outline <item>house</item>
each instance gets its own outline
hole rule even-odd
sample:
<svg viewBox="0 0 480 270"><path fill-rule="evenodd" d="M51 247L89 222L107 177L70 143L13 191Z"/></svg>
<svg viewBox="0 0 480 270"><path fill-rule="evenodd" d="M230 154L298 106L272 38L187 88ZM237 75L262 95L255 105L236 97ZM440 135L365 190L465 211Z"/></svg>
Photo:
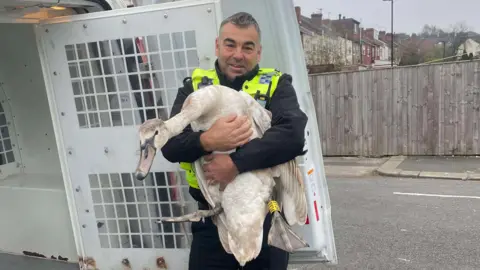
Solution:
<svg viewBox="0 0 480 270"><path fill-rule="evenodd" d="M377 57L374 66L377 67L387 66L391 65L391 52L390 45L385 42L381 40L379 40L377 41L381 44L378 48ZM394 61L394 66L396 66L396 64Z"/></svg>
<svg viewBox="0 0 480 270"><path fill-rule="evenodd" d="M380 31L378 36L378 40L381 44L380 48L379 49L379 60L382 61L390 61L391 55L391 43L387 43L385 40L385 31Z"/></svg>
<svg viewBox="0 0 480 270"><path fill-rule="evenodd" d="M463 54L467 54L467 56L471 56L469 55L472 54L472 57L480 57L480 43L470 38L467 39L467 40L458 47L456 55L457 55L457 59L462 59Z"/></svg>
<svg viewBox="0 0 480 270"><path fill-rule="evenodd" d="M363 46L369 46L372 51L371 53L371 57L367 54L364 64L371 63L372 66L380 66L391 65L390 45L389 45L380 38L384 36L385 32L380 32L377 30L372 28L368 28L363 31L362 40L364 41Z"/></svg>
<svg viewBox="0 0 480 270"><path fill-rule="evenodd" d="M375 45L373 41L369 38L364 36L362 36L361 41L362 52L361 63L364 65L368 66L373 64L374 62Z"/></svg>
<svg viewBox="0 0 480 270"><path fill-rule="evenodd" d="M332 29L336 32L341 36L348 40L352 41L353 51L353 64L361 64L362 62L361 46L360 37L360 22L352 18L347 18L344 16L343 18L341 14L339 14L338 20L322 19L314 21L315 25L326 25Z"/></svg>
<svg viewBox="0 0 480 270"><path fill-rule="evenodd" d="M394 34L396 35L392 38L394 39L393 45L394 61L394 65L399 63L400 61L400 53L401 53L400 49L401 45L397 41L402 40L409 38L408 36L406 37L402 34ZM380 31L379 34L379 40L382 42L386 43L388 48L389 53L387 58L390 63L391 60L391 52L392 48L391 47L392 35L391 33L387 33L384 31Z"/></svg>
<svg viewBox="0 0 480 270"><path fill-rule="evenodd" d="M311 15L311 18L301 15L301 8L296 5L295 9L300 30L301 37L306 59L307 66L329 65L329 70L333 66L335 70L347 65L351 65L353 61L353 48L352 41L344 38L327 25L321 25L322 15L315 13Z"/></svg>
<svg viewBox="0 0 480 270"><path fill-rule="evenodd" d="M304 49L306 55L307 65L320 65L333 64L337 66L342 65L344 69L348 66L360 66L367 67L390 65L391 53L390 42L391 38L391 34L384 31L379 31L373 28L361 29L360 22L352 18L347 18L339 14L337 19L333 20L329 19L324 19L322 13L313 13L310 18L301 15L301 7L295 7ZM399 43L394 43L395 63L399 63L398 50Z"/></svg>

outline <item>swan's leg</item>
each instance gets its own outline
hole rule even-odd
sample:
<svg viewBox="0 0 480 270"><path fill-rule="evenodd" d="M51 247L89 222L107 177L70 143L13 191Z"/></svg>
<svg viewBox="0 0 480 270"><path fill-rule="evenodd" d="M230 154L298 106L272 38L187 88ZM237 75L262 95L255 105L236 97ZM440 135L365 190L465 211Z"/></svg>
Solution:
<svg viewBox="0 0 480 270"><path fill-rule="evenodd" d="M298 234L294 232L288 224L280 214L280 209L276 201L271 200L268 204L269 205L269 209L272 214L272 222L268 237L268 244L291 253L292 252L300 248L309 247L308 243L301 238Z"/></svg>
<svg viewBox="0 0 480 270"><path fill-rule="evenodd" d="M204 218L214 216L220 213L223 209L221 206L216 206L215 208L208 210L199 210L195 212L181 216L177 217L167 217L161 218L155 223L169 223L190 222L197 222L204 219Z"/></svg>

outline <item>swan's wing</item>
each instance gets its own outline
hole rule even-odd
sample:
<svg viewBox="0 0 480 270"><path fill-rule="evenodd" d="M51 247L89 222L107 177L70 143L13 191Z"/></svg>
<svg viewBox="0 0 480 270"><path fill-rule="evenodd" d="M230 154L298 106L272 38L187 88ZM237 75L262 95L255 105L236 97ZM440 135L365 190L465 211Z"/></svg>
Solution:
<svg viewBox="0 0 480 270"><path fill-rule="evenodd" d="M274 187L278 192L278 197L290 225L297 223L301 225L305 224L307 213L307 204L303 178L300 170L295 159L290 161L272 168L272 171L278 184ZM254 126L260 137L271 127L271 120L272 116L270 112L264 108L253 99L249 95L245 93L244 97L247 101L249 108L249 112L253 120Z"/></svg>
<svg viewBox="0 0 480 270"><path fill-rule="evenodd" d="M193 168L197 179L198 185L204 197L208 203L212 208L215 207L215 203L209 191L206 181L204 172L202 168L202 165L204 161L204 160L203 156L194 162L194 164Z"/></svg>
<svg viewBox="0 0 480 270"><path fill-rule="evenodd" d="M253 107L256 109L251 110L254 124L260 137L271 127L271 113L267 110L262 107L258 108Z"/></svg>
<svg viewBox="0 0 480 270"><path fill-rule="evenodd" d="M272 116L271 112L264 108L248 94L244 92L239 92L241 96L245 99L248 107L248 112L252 118L253 122L253 125L257 132L259 137L263 136L263 135L271 126L271 122Z"/></svg>
<svg viewBox="0 0 480 270"><path fill-rule="evenodd" d="M220 241L224 249L228 254L232 254L231 247L230 249L228 238L229 238L229 234L227 226L227 223L225 219L225 213L223 212L218 215L212 217L212 221L217 227L218 232Z"/></svg>
<svg viewBox="0 0 480 270"><path fill-rule="evenodd" d="M182 110L188 107L190 110L192 107L196 110L201 112L190 124L193 131L198 131L199 129L196 122L198 118L203 117L203 118L216 117L215 115L212 115L212 109L218 108L221 104L218 103L222 101L221 95L227 90L236 91L232 89L221 85L210 85L197 90L190 94L183 104ZM214 198L218 200L218 194L211 194L208 187L209 187L202 167L205 162L203 156L194 162L193 167L200 190L208 203L212 208L216 206ZM219 188L217 183L214 187Z"/></svg>
<svg viewBox="0 0 480 270"><path fill-rule="evenodd" d="M291 226L295 223L300 225L304 225L307 217L307 203L303 178L302 174L297 164L296 160L290 160L290 161L275 167L279 175L277 180L280 184L274 188L279 188L278 192L281 194L283 209L288 222Z"/></svg>

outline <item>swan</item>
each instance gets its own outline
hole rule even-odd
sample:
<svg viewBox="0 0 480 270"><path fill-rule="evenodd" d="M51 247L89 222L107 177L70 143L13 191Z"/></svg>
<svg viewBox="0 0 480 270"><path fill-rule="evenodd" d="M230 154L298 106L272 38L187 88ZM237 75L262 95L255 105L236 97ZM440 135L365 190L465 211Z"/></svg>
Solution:
<svg viewBox="0 0 480 270"><path fill-rule="evenodd" d="M307 243L289 227L295 224L304 225L306 220L307 212L307 205L302 175L294 159L274 167L239 174L221 191L219 183L211 184L205 177L202 166L205 162L203 157L194 162L194 170L202 193L210 206L210 210L200 210L180 217L162 218L156 223L169 222L201 221L206 217L211 217L218 230L220 240L226 252L233 254L241 266L254 259L259 255L262 246L263 234L263 225L266 215L269 211L273 214L272 219L272 225L268 235L268 244L291 253L299 248L310 247ZM217 119L228 114L246 115L252 123L253 132L250 139L261 137L271 124L271 113L263 107L248 94L222 85L210 85L195 91L187 97L180 112L166 121L156 118L145 121L139 128L140 146L141 150L139 163L135 172L137 180L143 180L149 172L157 151L172 137L181 133L189 123L194 131L209 129ZM280 213L282 208L284 212L285 220Z"/></svg>

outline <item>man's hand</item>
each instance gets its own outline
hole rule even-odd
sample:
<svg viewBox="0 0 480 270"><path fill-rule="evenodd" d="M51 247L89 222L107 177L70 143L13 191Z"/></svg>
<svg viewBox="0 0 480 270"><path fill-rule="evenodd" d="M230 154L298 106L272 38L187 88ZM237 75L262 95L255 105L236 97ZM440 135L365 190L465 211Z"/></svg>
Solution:
<svg viewBox="0 0 480 270"><path fill-rule="evenodd" d="M211 181L214 183L220 183L220 190L224 190L227 184L231 182L238 174L238 170L228 154L212 154L204 157L205 161L209 163L203 165L203 168L205 175L207 181Z"/></svg>
<svg viewBox="0 0 480 270"><path fill-rule="evenodd" d="M205 131L200 137L201 143L204 149L209 152L216 151L228 151L244 145L249 141L253 131L251 128L251 123L246 116L229 115L218 119L209 130Z"/></svg>

